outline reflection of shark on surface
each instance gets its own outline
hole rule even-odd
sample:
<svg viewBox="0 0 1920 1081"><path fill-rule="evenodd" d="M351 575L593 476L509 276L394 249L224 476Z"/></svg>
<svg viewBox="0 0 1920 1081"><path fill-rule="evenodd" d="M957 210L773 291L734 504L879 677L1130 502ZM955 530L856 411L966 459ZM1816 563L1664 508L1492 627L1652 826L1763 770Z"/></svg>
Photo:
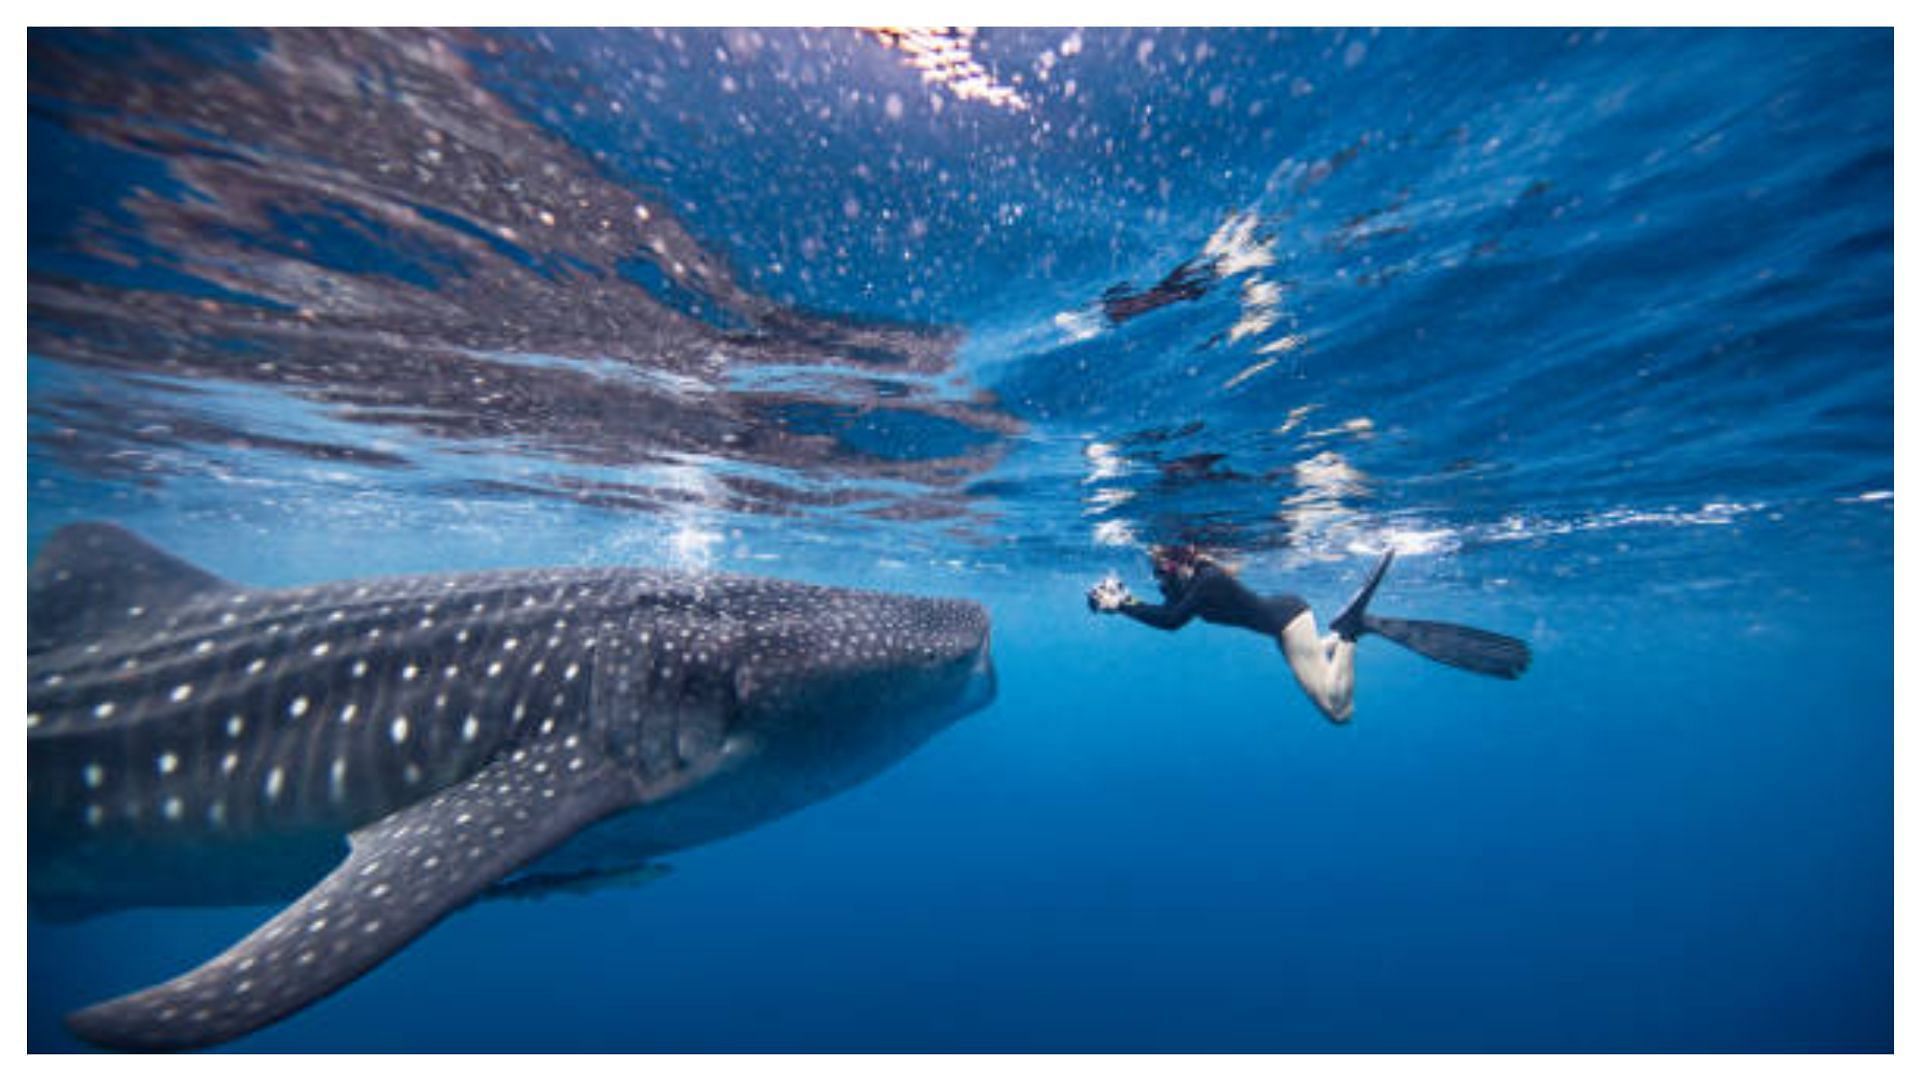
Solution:
<svg viewBox="0 0 1920 1081"><path fill-rule="evenodd" d="M122 1048L185 1048L227 1041L288 1015L360 976L450 912L483 895L521 897L655 877L651 857L744 830L864 781L994 694L986 613L976 605L742 577L612 569L578 569L373 579L274 591L241 588L175 559L117 527L84 524L51 537L29 572L29 893L34 912L48 918L143 905L259 903L302 896L224 953L177 979L73 1013L68 1022L86 1040Z"/></svg>

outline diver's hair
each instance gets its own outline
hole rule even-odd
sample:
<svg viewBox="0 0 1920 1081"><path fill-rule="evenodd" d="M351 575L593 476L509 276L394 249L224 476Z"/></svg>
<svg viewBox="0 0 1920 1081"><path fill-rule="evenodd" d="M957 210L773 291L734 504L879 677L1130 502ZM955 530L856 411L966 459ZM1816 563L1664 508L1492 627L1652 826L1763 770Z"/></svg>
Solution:
<svg viewBox="0 0 1920 1081"><path fill-rule="evenodd" d="M1227 559L1192 544L1158 545L1149 546L1148 553L1150 558L1156 562L1164 558L1170 561L1189 562L1197 568L1210 565L1232 575L1238 575L1242 565L1240 561Z"/></svg>
<svg viewBox="0 0 1920 1081"><path fill-rule="evenodd" d="M1219 569L1236 576L1240 573L1242 566L1241 561L1226 559L1214 554L1202 552L1196 554L1196 562L1210 564Z"/></svg>

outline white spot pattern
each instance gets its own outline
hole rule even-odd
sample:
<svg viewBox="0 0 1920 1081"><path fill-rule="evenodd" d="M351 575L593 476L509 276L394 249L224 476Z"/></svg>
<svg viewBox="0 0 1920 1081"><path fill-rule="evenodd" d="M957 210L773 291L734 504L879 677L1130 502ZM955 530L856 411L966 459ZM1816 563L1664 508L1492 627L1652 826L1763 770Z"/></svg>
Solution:
<svg viewBox="0 0 1920 1081"><path fill-rule="evenodd" d="M344 637L316 643L309 634L326 608L329 586L306 590L297 607L275 608L272 601L246 614L248 619L279 620L267 633L281 637L247 665L250 676L274 668L274 679L301 679L305 695L288 701L288 689L252 691L269 697L244 699L231 683L231 671L209 679L205 667L174 670L193 682L160 682L162 690L172 684L176 704L191 698L198 683L202 700L285 702L288 716L299 721L315 706L333 706L341 722L352 721L363 708L393 717L387 731L394 744L407 743L415 733L402 710L420 720L418 747L404 753L414 757L437 745L454 717L462 718L457 730L462 744L477 742L483 715L501 724L501 737L532 736L522 726L506 727L502 709L532 703L537 710L551 695L556 714L540 717L539 732L563 736L529 759L524 752L511 756L515 769L495 777L484 792L454 797L444 808L465 832L414 816L381 834L400 863L384 868L388 878L347 894L331 894L338 910L316 917L326 898L306 907L302 919L261 938L285 937L273 953L258 944L231 956L224 969L209 969L198 987L177 980L162 1002L180 1018L206 1012L211 1025L241 1024L251 1009L283 1012L298 990L288 965L332 966L337 937L351 928L355 936L396 934L394 914L408 912L426 890L421 870L445 867L440 874L453 875L496 852L514 834L509 822L526 822L565 812L566 804L554 802L592 768L589 756L579 752L580 736L566 730L586 707L582 701L572 715L561 712L570 696L552 694L555 685L531 682L550 669L569 684L583 676L582 662L613 664L632 653L626 638L638 596L662 617L653 627L659 645L640 654L639 706L661 701L676 708L642 710L664 729L641 734L672 761L677 754L702 753L725 735L706 732L691 740L686 725L711 723L705 710L685 710L663 696L683 695L697 683L680 677L710 673L716 662L738 671L753 669L752 683L723 681L769 703L795 690L795 661L808 657L780 636L781 612L797 602L807 604L813 631L826 630L826 638L801 644L819 649L823 660L834 663L857 659L865 672L911 651L944 644L938 628L920 612L844 594L722 577L694 579L690 592L681 577L652 579L622 571L558 572L529 588L503 589L502 585L527 582L501 575L451 579L449 593L462 589L485 592L485 600L473 601L473 594L447 597L442 604L451 624L468 622L456 613L471 602L476 617L491 607L500 614L485 622L473 620L477 635L466 626L451 626L436 636L418 636L405 629L416 619L423 630L433 627L404 583L378 585L381 598L405 602L382 606L389 643L346 666L357 679L373 673L369 661L381 667L377 686L355 687L356 701L342 701L338 689L315 690L320 666L303 664L302 652L314 658L330 657ZM327 757L330 788L338 799L355 752L342 753L350 739L363 746L347 729L322 737L313 728L282 736L273 724L263 724L260 737L314 748L313 739L328 738L313 753ZM263 744L261 752L248 752L255 769L270 766L260 784L268 802L282 798L292 781L304 799L313 774L312 759L274 758L285 753ZM171 820L180 820L191 803L195 817L223 820L227 810L222 802L203 803L191 793L160 794L159 810ZM400 659L393 651L403 640L417 663L407 663L407 680L437 669L449 684L437 698L426 689L397 690ZM124 696L118 703L100 700L78 704L105 718L117 709L141 724L155 701ZM384 771L400 764L411 782L427 773L444 780L459 774L441 758L392 763L392 752ZM185 734L187 742L154 758L163 776L179 770L179 754L205 754L205 739ZM243 716L207 710L212 715L197 721L236 740L248 732ZM540 614L520 615L543 604L585 612L575 618L592 636L569 629L565 619L552 620L552 635ZM90 822L105 816L106 809L136 817L142 812L139 799L124 805L117 798L83 808ZM444 652L449 639L461 644L492 641L498 646L494 660ZM163 656L184 659L178 645L168 654L164 636L145 646L144 663L156 667ZM962 613L956 606L950 629L967 632L966 624L985 625L976 613ZM456 687L463 668L469 674L484 670L491 683ZM220 760L223 774L238 773L240 750L229 750ZM379 640L382 627L359 624L363 643ZM698 619L675 620L676 607L700 606ZM202 635L217 616L235 616L230 612L206 612L198 617ZM212 651L246 649L243 643L223 640ZM140 798L151 815L157 794L150 791ZM352 605L356 621L369 618L370 608ZM593 693L597 697L604 668L595 667ZM39 701L32 702L29 724L42 716ZM600 640L613 646L612 654L593 652ZM260 962L262 975L236 976ZM422 712L430 699L447 713ZM99 666L122 662L118 652ZM368 586L357 586L356 597L367 597ZM370 900L381 900L387 907L372 910ZM188 620L180 633L189 633L196 624ZM455 750L470 761L474 751ZM426 800L438 806L444 794ZM331 679L346 674L332 667ZM178 709L171 716L195 716ZM47 711L48 721L62 715ZM271 721L272 713L254 715Z"/></svg>

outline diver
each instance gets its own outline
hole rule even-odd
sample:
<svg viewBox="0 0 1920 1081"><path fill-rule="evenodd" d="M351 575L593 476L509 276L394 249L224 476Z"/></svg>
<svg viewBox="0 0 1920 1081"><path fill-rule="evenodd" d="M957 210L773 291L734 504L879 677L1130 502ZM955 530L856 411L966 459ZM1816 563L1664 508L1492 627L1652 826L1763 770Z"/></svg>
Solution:
<svg viewBox="0 0 1920 1081"><path fill-rule="evenodd" d="M1530 663L1530 650L1524 641L1484 630L1452 624L1374 616L1366 609L1394 557L1390 549L1322 637L1310 605L1293 593L1261 597L1241 582L1234 570L1191 545L1152 547L1153 572L1166 602L1158 605L1141 602L1112 574L1088 591L1088 607L1096 613L1121 613L1152 627L1173 632L1196 617L1211 623L1243 628L1274 638L1300 686L1331 722L1344 725L1353 715L1354 648L1361 635L1376 634L1441 663L1497 678L1517 679Z"/></svg>
<svg viewBox="0 0 1920 1081"><path fill-rule="evenodd" d="M1134 291L1128 282L1113 286L1102 293L1101 306L1111 326L1117 326L1152 311L1175 303L1194 300L1204 296L1219 279L1218 260L1213 258L1197 258L1181 263L1154 285L1144 290Z"/></svg>

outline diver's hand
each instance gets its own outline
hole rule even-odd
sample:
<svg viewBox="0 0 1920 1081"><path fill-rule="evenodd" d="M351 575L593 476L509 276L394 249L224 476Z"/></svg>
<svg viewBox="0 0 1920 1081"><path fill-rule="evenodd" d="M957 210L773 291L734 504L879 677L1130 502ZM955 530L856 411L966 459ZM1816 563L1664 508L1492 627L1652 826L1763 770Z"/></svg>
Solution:
<svg viewBox="0 0 1920 1081"><path fill-rule="evenodd" d="M1123 583L1116 576L1110 575L1090 589L1087 594L1087 602L1090 610L1099 613L1109 613L1117 611L1126 604L1131 603L1134 599Z"/></svg>

